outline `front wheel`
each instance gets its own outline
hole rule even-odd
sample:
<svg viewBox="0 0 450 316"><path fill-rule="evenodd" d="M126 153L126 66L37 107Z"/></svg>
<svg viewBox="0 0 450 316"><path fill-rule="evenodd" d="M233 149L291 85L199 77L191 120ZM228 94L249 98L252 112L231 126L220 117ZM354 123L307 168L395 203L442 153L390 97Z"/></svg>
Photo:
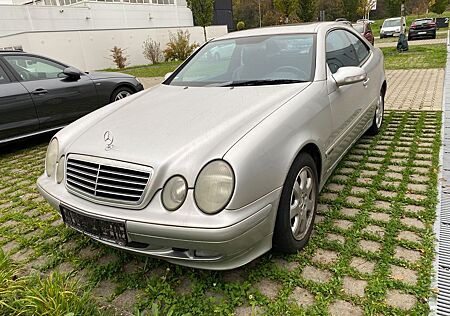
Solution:
<svg viewBox="0 0 450 316"><path fill-rule="evenodd" d="M381 92L379 97L378 100L374 117L371 126L367 132L370 135L374 135L378 134L381 128L383 122L384 114L384 94Z"/></svg>
<svg viewBox="0 0 450 316"><path fill-rule="evenodd" d="M303 248L309 240L312 230L317 206L318 188L318 175L315 162L309 154L305 153L301 153L296 159L292 165L283 187L277 214L274 232L273 242L275 250L285 253L295 253Z"/></svg>
<svg viewBox="0 0 450 316"><path fill-rule="evenodd" d="M113 91L112 96L111 94L110 102L114 102L122 99L134 93L130 88L126 87L118 87L117 89Z"/></svg>

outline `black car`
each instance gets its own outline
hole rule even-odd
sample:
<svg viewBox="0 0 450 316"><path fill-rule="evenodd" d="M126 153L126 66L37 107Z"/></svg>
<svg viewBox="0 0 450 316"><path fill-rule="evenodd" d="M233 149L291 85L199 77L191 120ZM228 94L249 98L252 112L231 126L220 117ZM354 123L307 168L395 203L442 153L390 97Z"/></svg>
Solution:
<svg viewBox="0 0 450 316"><path fill-rule="evenodd" d="M436 38L436 33L437 27L435 21L431 18L425 18L421 19L417 19L413 21L409 29L408 36L408 40L413 40L411 39L426 37L430 37L434 39Z"/></svg>
<svg viewBox="0 0 450 316"><path fill-rule="evenodd" d="M58 129L85 115L109 103L116 101L136 92L143 90L142 84L134 77L129 75L111 72L82 72L75 68L45 57L17 51L0 51L0 144L21 138Z"/></svg>

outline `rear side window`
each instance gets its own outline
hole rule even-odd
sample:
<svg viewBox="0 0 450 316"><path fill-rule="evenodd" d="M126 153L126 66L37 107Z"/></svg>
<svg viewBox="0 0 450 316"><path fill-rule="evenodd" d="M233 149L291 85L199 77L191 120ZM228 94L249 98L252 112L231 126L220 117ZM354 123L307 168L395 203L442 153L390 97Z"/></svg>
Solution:
<svg viewBox="0 0 450 316"><path fill-rule="evenodd" d="M7 75L6 73L0 65L0 84L2 84L9 83L10 81L10 80Z"/></svg>
<svg viewBox="0 0 450 316"><path fill-rule="evenodd" d="M355 50L360 65L367 58L369 54L369 50L365 44L358 38L353 34L349 33L351 32L346 32L347 35L351 43Z"/></svg>
<svg viewBox="0 0 450 316"><path fill-rule="evenodd" d="M340 67L353 66L358 66L360 63L354 47L346 34L347 32L343 30L335 30L330 32L327 36L326 41L326 60L329 67L332 73L336 73Z"/></svg>

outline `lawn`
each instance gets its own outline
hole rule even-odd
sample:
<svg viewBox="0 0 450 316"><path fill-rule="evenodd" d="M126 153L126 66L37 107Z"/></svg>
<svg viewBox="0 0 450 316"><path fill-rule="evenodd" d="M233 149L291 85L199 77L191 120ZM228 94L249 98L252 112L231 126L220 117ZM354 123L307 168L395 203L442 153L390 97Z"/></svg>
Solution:
<svg viewBox="0 0 450 316"><path fill-rule="evenodd" d="M410 45L408 51L400 53L397 52L396 47L391 47L381 48L385 57L385 69L392 69L437 68L445 68L447 55L446 50L446 44L435 44L433 45Z"/></svg>
<svg viewBox="0 0 450 316"><path fill-rule="evenodd" d="M39 315L45 312L49 315L102 315L127 314L174 315L249 315L253 312L268 315L344 315L428 315L429 309L427 301L431 294L430 283L434 253L433 225L437 200L437 182L439 161L441 112L386 112L386 119L380 134L375 137L363 137L341 162L321 194L313 237L305 249L297 254L284 256L270 252L246 266L230 271L206 271L176 266L161 260L133 255L107 247L64 226L59 216L38 193L35 185L37 177L43 173L47 139L37 144L21 144L0 153L0 274L0 315Z"/></svg>
<svg viewBox="0 0 450 316"><path fill-rule="evenodd" d="M157 64L143 65L129 67L122 69L114 69L110 68L101 70L104 71L119 72L128 74L132 75L136 77L164 77L164 75L175 70L181 63L180 61L173 61L171 62L165 62Z"/></svg>

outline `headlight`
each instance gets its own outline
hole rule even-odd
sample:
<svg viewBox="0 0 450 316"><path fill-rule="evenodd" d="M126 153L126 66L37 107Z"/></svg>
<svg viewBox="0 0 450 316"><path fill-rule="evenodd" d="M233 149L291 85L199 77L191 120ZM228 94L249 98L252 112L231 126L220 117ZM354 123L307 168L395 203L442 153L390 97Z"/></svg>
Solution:
<svg viewBox="0 0 450 316"><path fill-rule="evenodd" d="M57 166L56 173L56 180L58 184L61 183L64 177L64 170L65 158L66 157L62 156L59 161Z"/></svg>
<svg viewBox="0 0 450 316"><path fill-rule="evenodd" d="M185 179L181 176L174 176L168 180L164 186L162 193L162 202L165 208L170 211L173 211L179 208L183 203L186 197L187 193L187 184Z"/></svg>
<svg viewBox="0 0 450 316"><path fill-rule="evenodd" d="M213 214L222 210L228 203L231 198L234 188L234 184L235 180L233 171L228 163L222 160L215 160L206 165L199 174L197 178L194 190L194 196L197 206L204 212L208 214Z"/></svg>
<svg viewBox="0 0 450 316"><path fill-rule="evenodd" d="M57 138L53 138L50 142L47 151L45 163L45 168L47 176L50 177L54 174L57 160L58 158L59 146Z"/></svg>

